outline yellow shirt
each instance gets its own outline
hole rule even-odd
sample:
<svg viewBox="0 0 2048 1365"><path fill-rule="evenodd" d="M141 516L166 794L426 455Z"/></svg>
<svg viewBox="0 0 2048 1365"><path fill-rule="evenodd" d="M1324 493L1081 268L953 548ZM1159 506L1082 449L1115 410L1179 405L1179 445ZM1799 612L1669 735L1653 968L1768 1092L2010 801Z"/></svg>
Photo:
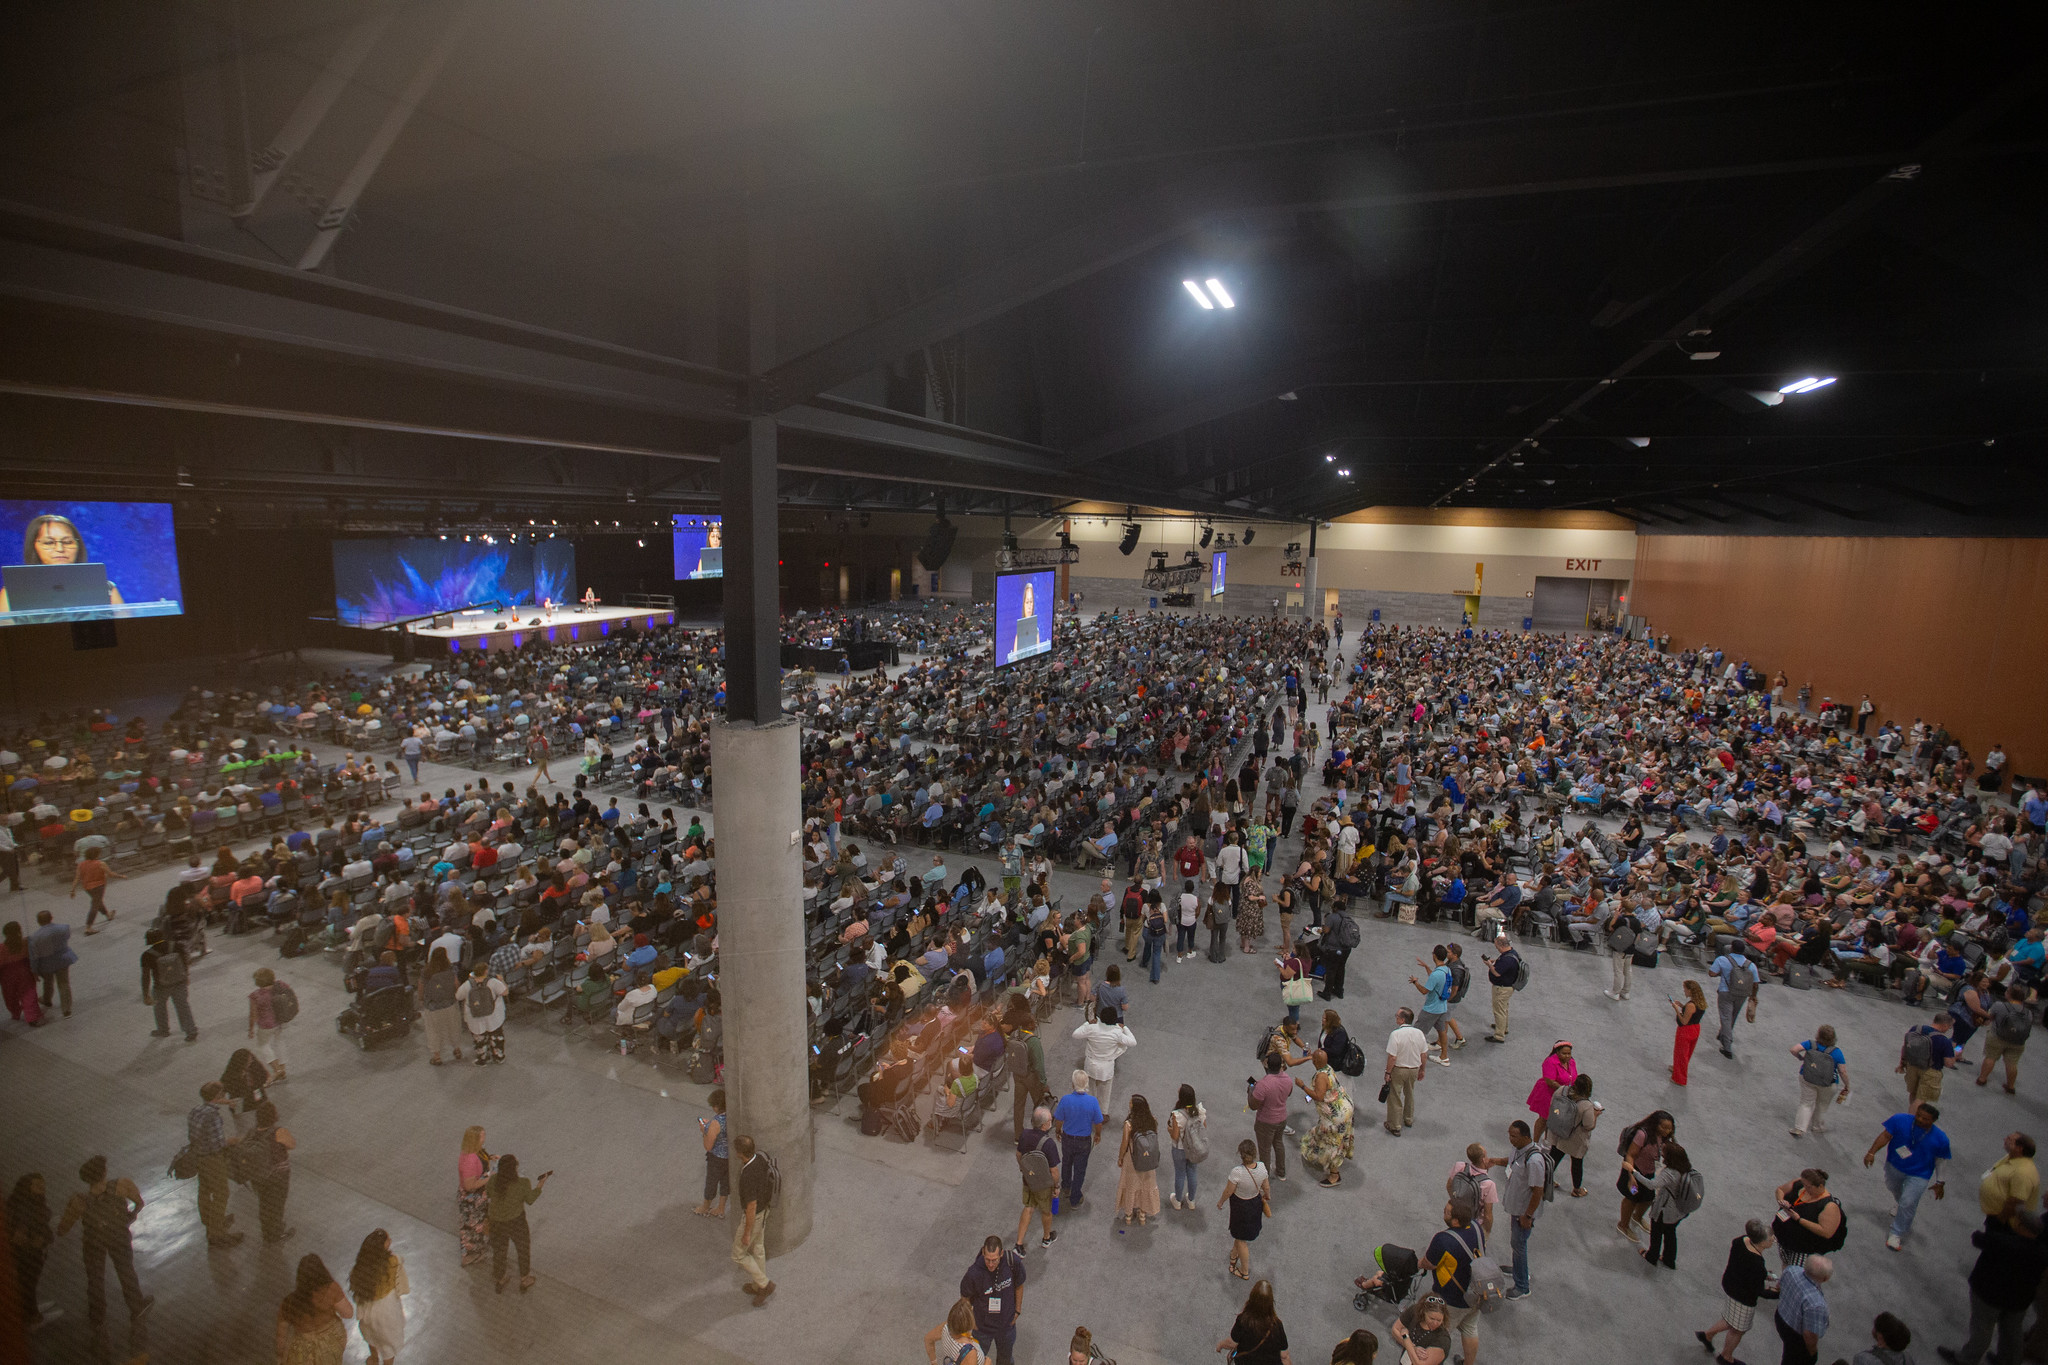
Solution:
<svg viewBox="0 0 2048 1365"><path fill-rule="evenodd" d="M2003 1214L2008 1200L2016 1200L2019 1209L2034 1208L2040 1195L2040 1181L2036 1163L2032 1158L2004 1156L1986 1173L1979 1186L1980 1208L1987 1217Z"/></svg>
<svg viewBox="0 0 2048 1365"><path fill-rule="evenodd" d="M684 967L671 967L655 973L651 979L652 983L658 991L667 989L675 984L688 974L688 969Z"/></svg>

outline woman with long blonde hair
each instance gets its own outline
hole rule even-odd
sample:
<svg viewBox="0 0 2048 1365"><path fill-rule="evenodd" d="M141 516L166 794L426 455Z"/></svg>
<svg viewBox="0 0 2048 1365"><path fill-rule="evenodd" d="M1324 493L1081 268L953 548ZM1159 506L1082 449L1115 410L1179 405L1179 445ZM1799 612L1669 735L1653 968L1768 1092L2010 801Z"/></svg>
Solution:
<svg viewBox="0 0 2048 1365"><path fill-rule="evenodd" d="M389 1234L379 1227L364 1239L348 1279L349 1292L356 1302L358 1328L370 1350L369 1365L392 1365L404 1342L406 1321L402 1298L410 1289L403 1262L392 1250Z"/></svg>

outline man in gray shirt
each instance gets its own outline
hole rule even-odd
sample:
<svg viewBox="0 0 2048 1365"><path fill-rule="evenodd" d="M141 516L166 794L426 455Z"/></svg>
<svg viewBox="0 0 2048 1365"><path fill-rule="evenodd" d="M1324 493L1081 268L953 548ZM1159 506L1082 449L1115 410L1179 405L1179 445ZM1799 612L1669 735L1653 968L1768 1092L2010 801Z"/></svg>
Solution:
<svg viewBox="0 0 2048 1365"><path fill-rule="evenodd" d="M1530 1293L1528 1242L1540 1207L1547 1176L1546 1158L1541 1148L1534 1142L1528 1125L1519 1119L1509 1125L1508 1134L1513 1150L1509 1156L1490 1159L1489 1163L1506 1166L1508 1173L1506 1192L1502 1201L1502 1210L1510 1217L1513 1286L1504 1297L1511 1299L1526 1298Z"/></svg>

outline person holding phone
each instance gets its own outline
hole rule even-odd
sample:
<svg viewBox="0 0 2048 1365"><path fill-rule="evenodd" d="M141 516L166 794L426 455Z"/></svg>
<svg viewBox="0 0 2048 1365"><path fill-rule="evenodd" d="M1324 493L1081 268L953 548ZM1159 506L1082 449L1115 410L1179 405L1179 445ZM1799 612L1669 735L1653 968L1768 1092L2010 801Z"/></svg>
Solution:
<svg viewBox="0 0 2048 1365"><path fill-rule="evenodd" d="M520 1176L517 1156L506 1154L499 1158L497 1168L489 1184L489 1237L492 1254L495 1291L501 1293L510 1278L506 1267L508 1242L516 1246L520 1273L519 1290L526 1293L537 1282L530 1270L530 1232L525 1209L538 1199L553 1172L548 1170L532 1181Z"/></svg>

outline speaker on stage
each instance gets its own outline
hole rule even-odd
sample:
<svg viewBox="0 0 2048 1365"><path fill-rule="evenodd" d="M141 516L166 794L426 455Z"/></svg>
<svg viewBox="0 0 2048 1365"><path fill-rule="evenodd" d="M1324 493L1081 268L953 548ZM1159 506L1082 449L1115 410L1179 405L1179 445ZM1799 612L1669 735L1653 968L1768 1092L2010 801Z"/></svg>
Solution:
<svg viewBox="0 0 2048 1365"><path fill-rule="evenodd" d="M444 614L434 617L430 623L430 628L437 629L448 629L452 627L453 621L451 616Z"/></svg>
<svg viewBox="0 0 2048 1365"><path fill-rule="evenodd" d="M543 619L539 616L534 616L527 624L533 627L537 627L543 625Z"/></svg>

